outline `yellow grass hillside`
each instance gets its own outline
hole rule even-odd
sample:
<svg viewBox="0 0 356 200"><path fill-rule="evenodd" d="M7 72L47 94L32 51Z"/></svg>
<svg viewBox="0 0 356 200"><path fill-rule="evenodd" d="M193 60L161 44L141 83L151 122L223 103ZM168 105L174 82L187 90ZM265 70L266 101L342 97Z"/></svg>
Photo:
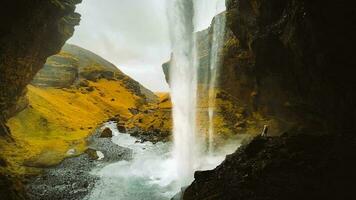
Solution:
<svg viewBox="0 0 356 200"><path fill-rule="evenodd" d="M16 149L11 142L7 145L1 145L3 149L1 152L8 160L14 170L20 173L26 173L26 168L21 167L23 164L31 166L47 166L54 165L60 162L67 154L68 149L76 149L76 153L82 153L86 146L85 139L101 123L118 114L124 118L128 118L132 115L128 109L131 108L136 108L140 98L130 92L117 81L109 81L104 79L97 82L90 82L90 86L93 86L94 90L90 92L83 89L68 89L40 88L32 86L28 86L28 96L30 103L28 107L16 116L9 120L8 125L17 144Z"/></svg>
<svg viewBox="0 0 356 200"><path fill-rule="evenodd" d="M148 133L148 132L157 130L162 133L171 133L172 127L172 106L169 94L167 93L160 93L156 94L159 98L158 103L153 103L145 107L143 111L129 119L125 126L129 129L138 128L142 134Z"/></svg>
<svg viewBox="0 0 356 200"><path fill-rule="evenodd" d="M235 98L231 95L219 88L215 88L216 96L215 100L212 105L214 105L213 109L214 111L213 124L214 134L216 137L218 143L220 139L230 138L231 135L240 134L247 134L254 135L260 132L260 127L263 127L263 124L267 123L262 117L257 114L253 114L253 117L248 118L245 107ZM208 96L208 90L202 86L199 87L200 91L199 94L201 95L198 99L198 112L197 116L198 130L200 134L208 134L209 124L209 111L208 111L210 104Z"/></svg>
<svg viewBox="0 0 356 200"><path fill-rule="evenodd" d="M17 142L1 140L0 149L1 157L7 158L8 170L17 175L26 175L39 172L38 168L56 165L66 157L71 156L67 153L69 149L75 149L75 154L79 154L86 150L86 138L92 134L97 127L112 117L124 121L132 117L132 110L141 110L150 103L155 103L158 97L124 74L113 65L89 51L73 45L66 45L60 54L50 57L45 66L37 75L32 84L27 87L28 91L26 96L29 102L26 108L8 121L7 125L11 132L13 139Z"/></svg>
<svg viewBox="0 0 356 200"><path fill-rule="evenodd" d="M218 143L231 137L231 135L242 134L248 133L249 134L256 134L261 130L258 128L264 124L256 124L256 120L246 118L246 112L243 106L238 106L238 100L225 92L217 88L216 91L216 98L213 103L214 107L213 130L214 128L215 141ZM171 134L173 126L172 117L172 103L168 93L158 93L156 94L160 99L159 103L146 106L144 110L131 118L126 124L126 127L130 129L139 129L140 134L150 134L156 130L162 133L167 133ZM208 92L202 85L199 88L201 96L198 98L197 119L198 134L202 135L203 137L208 135L209 123L209 117L208 112L209 106ZM255 117L260 117L256 115Z"/></svg>

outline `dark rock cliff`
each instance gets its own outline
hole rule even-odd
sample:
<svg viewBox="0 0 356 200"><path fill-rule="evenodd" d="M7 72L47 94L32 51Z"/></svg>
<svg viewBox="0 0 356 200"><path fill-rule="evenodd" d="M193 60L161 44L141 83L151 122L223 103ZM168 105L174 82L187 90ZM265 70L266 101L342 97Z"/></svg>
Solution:
<svg viewBox="0 0 356 200"><path fill-rule="evenodd" d="M354 78L356 62L352 54L356 30L352 26L355 21L355 10L350 2L344 1L336 4L330 1L295 1L275 0L271 1L257 0L227 0L227 12L216 16L212 24L218 22L222 15L226 15L227 21L227 33L224 46L220 53L223 58L222 65L218 76L220 89L239 99L245 108L249 117L256 113L278 125L270 130L277 134L294 127L307 128L313 128L317 131L348 130L355 130L356 114L355 95L356 79ZM206 71L209 66L212 28L207 30L197 33L200 65L199 74L204 76L199 77L199 82L204 83L209 75ZM169 62L162 65L168 79Z"/></svg>
<svg viewBox="0 0 356 200"><path fill-rule="evenodd" d="M9 130L5 124L6 120L15 114L26 106L26 99L24 98L26 91L26 85L30 83L37 72L42 68L48 57L58 52L69 37L71 37L74 31L74 26L78 25L80 20L80 15L75 12L75 5L81 2L81 0L13 0L1 2L0 11L0 109L0 136L10 135ZM22 188L21 183L12 177L5 171L0 170L0 189L1 199L23 199Z"/></svg>
<svg viewBox="0 0 356 200"><path fill-rule="evenodd" d="M227 21L228 25L238 40L238 45L234 47L233 52L225 56L225 65L221 73L224 77L221 84L227 91L245 101L253 111L257 111L267 116L273 116L292 123L297 122L305 127L321 130L355 130L356 115L355 96L356 79L354 78L356 62L352 52L356 30L351 26L355 21L355 4L345 1L336 3L331 1L317 1L274 0L270 1L258 0L228 0L227 4L228 8Z"/></svg>
<svg viewBox="0 0 356 200"><path fill-rule="evenodd" d="M226 160L214 170L195 173L195 182L184 192L184 199L249 199L354 199L353 188L355 177L356 141L355 137L356 107L356 84L355 73L356 59L353 55L356 31L352 26L356 21L355 2L348 1L266 0L227 0L227 19L228 27L235 35L233 45L225 46L226 51L220 79L222 88L242 101L250 112L256 112L268 118L275 118L290 126L282 136L271 138L256 138L233 154L228 156Z"/></svg>
<svg viewBox="0 0 356 200"><path fill-rule="evenodd" d="M12 1L6 1L2 2L0 10L1 14L0 41L0 109L1 117L0 122L1 124L0 135L4 135L8 132L4 124L4 121L15 114L20 109L16 104L21 100L25 93L25 86L30 83L35 75L42 67L48 57L58 52L64 44L67 39L71 37L74 31L74 26L78 25L80 20L80 15L75 12L75 5L81 2L81 0L45 0L47 1L37 0L30 1L24 0L16 0Z"/></svg>
<svg viewBox="0 0 356 200"><path fill-rule="evenodd" d="M195 180L191 186L184 192L184 200L204 200L208 199L225 200L277 200L324 199L355 199L354 189L354 181L356 177L355 169L356 165L354 161L356 157L355 151L356 147L355 137L346 134L342 135L332 135L314 136L300 132L295 132L279 137L271 138L257 137L250 143L242 147L235 153L228 156L222 164L215 169L210 171L195 172Z"/></svg>

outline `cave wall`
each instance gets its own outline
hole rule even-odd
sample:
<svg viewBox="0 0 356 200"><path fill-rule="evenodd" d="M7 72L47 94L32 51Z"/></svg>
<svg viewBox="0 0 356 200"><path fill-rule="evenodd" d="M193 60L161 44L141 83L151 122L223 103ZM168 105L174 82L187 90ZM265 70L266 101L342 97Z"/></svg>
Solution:
<svg viewBox="0 0 356 200"><path fill-rule="evenodd" d="M26 91L26 85L28 85L36 74L44 65L48 57L59 52L65 41L71 37L74 31L74 26L78 25L80 20L80 15L75 12L75 5L81 2L81 0L7 0L1 2L0 11L0 110L0 136L11 136L5 121L26 107L28 102L25 97ZM7 163L2 161L0 164L0 193L1 199L15 200L20 199L26 199L21 181L17 177L13 177L11 173L6 169ZM7 141L9 137L0 139Z"/></svg>
<svg viewBox="0 0 356 200"><path fill-rule="evenodd" d="M213 24L221 20L216 20L226 15L227 31L224 48L220 50L220 54L224 59L218 75L219 88L240 101L234 103L245 110L247 121L254 122L250 125L262 128L264 123L270 125L270 134L279 135L293 128L307 129L315 135L321 132L350 131L355 130L356 116L355 94L356 84L355 74L356 58L352 55L355 42L356 29L352 28L355 21L355 3L348 1L336 2L316 0L312 1L284 0L226 0L227 11L215 17ZM211 49L210 50L213 31L209 29L197 33L197 42L199 61L199 84L206 84L208 80ZM162 66L169 82L169 61Z"/></svg>
<svg viewBox="0 0 356 200"><path fill-rule="evenodd" d="M228 48L221 74L221 86L230 93L242 100L248 107L251 112L258 112L267 117L279 119L286 124L292 124L312 130L319 131L350 131L355 130L356 115L355 96L356 79L354 78L356 70L356 61L353 53L356 31L353 27L355 23L355 3L350 1L342 1L338 2L317 0L312 1L302 0L227 0L227 20L228 26L236 37L235 45Z"/></svg>
<svg viewBox="0 0 356 200"><path fill-rule="evenodd" d="M260 113L263 117L281 119L282 123L295 125L280 137L256 137L239 148L235 153L228 155L221 165L212 170L195 173L195 180L182 194L184 200L215 199L265 200L304 199L355 199L354 190L356 150L355 122L356 118L355 94L356 84L355 74L356 59L353 52L355 42L356 2L351 1L295 0L227 0L227 22L235 37L233 44L226 48L224 65L221 74L221 87L244 102L250 112Z"/></svg>
<svg viewBox="0 0 356 200"><path fill-rule="evenodd" d="M80 20L80 15L75 12L75 5L81 2L81 0L20 0L2 1L0 11L1 15L0 20L1 24L0 29L0 110L1 114L0 119L0 135L9 134L5 124L6 120L15 114L26 106L26 100L24 100L25 89L26 85L30 83L37 72L42 68L48 57L59 52L65 41L73 35L74 30L74 26L78 25Z"/></svg>

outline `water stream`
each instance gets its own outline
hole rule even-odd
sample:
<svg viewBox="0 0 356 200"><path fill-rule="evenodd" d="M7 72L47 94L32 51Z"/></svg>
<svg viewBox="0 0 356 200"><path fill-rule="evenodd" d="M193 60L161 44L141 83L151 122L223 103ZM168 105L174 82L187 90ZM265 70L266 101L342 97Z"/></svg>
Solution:
<svg viewBox="0 0 356 200"><path fill-rule="evenodd" d="M154 144L150 142L139 143L138 139L126 134L120 133L117 129L115 123L109 122L103 126L108 127L113 131L114 136L112 139L113 142L120 146L128 148L133 151L132 159L128 161L124 160L105 166L104 168L100 167L92 172L95 175L100 177L93 190L84 200L170 200L174 195L180 191L181 185L175 166L177 165L176 161L172 156L172 143L160 143ZM228 141L225 145L220 147L213 155L207 155L200 158L204 164L199 166L199 170L208 170L214 168L223 161L226 155L235 151L239 147L241 140L239 136Z"/></svg>
<svg viewBox="0 0 356 200"><path fill-rule="evenodd" d="M101 178L86 200L96 200L100 199L111 200L140 200L146 199L159 200L171 199L183 187L192 183L195 170L206 170L214 168L223 161L226 155L236 150L240 143L240 138L233 138L225 144L213 149L213 140L214 130L213 123L218 69L221 64L219 53L225 37L225 17L219 17L212 27L213 31L210 60L209 73L209 137L208 153L202 150L208 148L201 146L205 143L197 140L197 130L196 126L198 75L199 60L197 50L197 41L195 31L209 27L201 19L211 18L222 11L222 0L169 0L167 4L167 14L170 26L170 31L172 50L172 59L170 69L170 93L173 106L172 110L173 116L173 130L174 142L153 144L149 142L140 143L130 135L119 133L113 123L105 124L114 131L113 142L120 146L130 148L133 152L133 159L129 161L121 161L107 166L93 173ZM215 9L204 10L203 7L210 8L215 4Z"/></svg>

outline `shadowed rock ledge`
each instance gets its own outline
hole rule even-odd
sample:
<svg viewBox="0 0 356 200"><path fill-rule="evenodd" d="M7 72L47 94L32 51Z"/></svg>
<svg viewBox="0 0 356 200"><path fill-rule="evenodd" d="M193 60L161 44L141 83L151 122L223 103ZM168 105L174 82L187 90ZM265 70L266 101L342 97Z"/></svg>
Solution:
<svg viewBox="0 0 356 200"><path fill-rule="evenodd" d="M228 157L222 164L212 171L196 172L194 183L185 190L184 199L190 200L209 199L269 200L302 199L355 199L353 184L356 177L355 169L356 147L355 135L356 131L356 78L356 61L354 53L356 29L351 28L356 21L355 2L349 1L338 2L317 0L313 1L301 0L227 0L227 25L234 35L231 41L227 43L223 67L221 73L221 88L241 101L247 109L249 114L258 113L265 118L277 120L288 128L278 130L281 136L273 138L258 137Z"/></svg>
<svg viewBox="0 0 356 200"><path fill-rule="evenodd" d="M5 124L7 119L14 115L25 107L26 101L24 97L26 93L25 87L30 83L37 72L42 68L48 57L59 52L66 40L71 37L74 31L74 26L78 25L80 20L80 15L75 12L75 5L81 2L81 0L11 0L1 2L0 13L0 106L0 136L10 135L9 130ZM23 199L22 187L21 183L7 174L6 170L0 170L0 187L1 199L5 199L9 200L16 199Z"/></svg>
<svg viewBox="0 0 356 200"><path fill-rule="evenodd" d="M194 200L219 199L230 200L236 199L243 200L283 200L288 199L292 200L309 199L354 199L356 195L353 188L356 177L355 169L356 165L354 161L356 158L356 137L347 133L339 133L334 135L314 136L303 132L292 132L279 137L272 138L258 137L253 140L248 144L242 147L235 153L227 156L225 161L215 169L210 171L196 172L193 184L186 189L184 195L184 200Z"/></svg>
<svg viewBox="0 0 356 200"><path fill-rule="evenodd" d="M37 72L42 68L48 57L59 52L67 39L71 37L74 31L74 26L78 25L80 20L80 15L75 12L75 5L81 2L81 0L34 0L30 1L24 0L16 0L12 1L6 1L1 3L1 10L0 45L0 109L1 117L0 122L1 124L0 135L5 135L7 131L4 124L5 120L17 113L21 108L16 105L24 95L26 85L30 83Z"/></svg>

